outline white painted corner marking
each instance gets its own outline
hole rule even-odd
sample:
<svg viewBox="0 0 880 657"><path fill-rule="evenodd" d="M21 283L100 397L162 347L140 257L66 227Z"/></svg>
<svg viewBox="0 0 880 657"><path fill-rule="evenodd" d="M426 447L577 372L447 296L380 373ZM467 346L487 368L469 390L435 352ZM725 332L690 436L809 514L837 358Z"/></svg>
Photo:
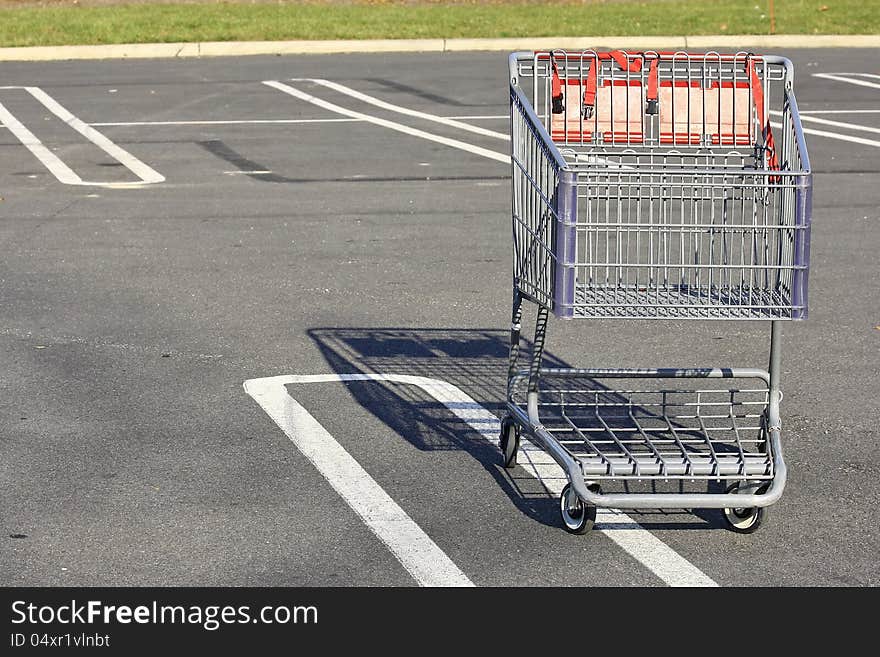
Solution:
<svg viewBox="0 0 880 657"><path fill-rule="evenodd" d="M382 374L325 374L321 375L286 375L245 381L244 388L266 411L296 445L298 428L288 420L284 413L272 409L283 408L291 402L303 412L308 413L286 392L285 385L327 382L378 381L415 385L441 403L490 443L497 445L501 424L496 416L457 387L444 381L421 376ZM600 509L597 514L597 524L594 530L602 532L669 586L717 586L716 582L624 513L611 509ZM559 495L567 480L561 468L543 451L523 440L518 456L518 461L524 469L537 479L554 495ZM419 567L418 559L410 566L388 545L410 572ZM338 445L329 433L321 427L323 439ZM346 451L345 456L362 469ZM408 550L403 555L408 559L412 556ZM346 497L348 504L359 503ZM387 539L377 533L387 545Z"/></svg>
<svg viewBox="0 0 880 657"><path fill-rule="evenodd" d="M246 381L243 388L268 414L346 502L362 519L368 528L384 543L403 566L421 586L474 586L471 581L431 539L307 410L287 393L285 385L301 382L316 382L322 379L304 380L295 377L273 377Z"/></svg>
<svg viewBox="0 0 880 657"><path fill-rule="evenodd" d="M2 86L0 90L20 89L27 92L57 117L128 169L140 179L135 182L99 182L85 181L53 153L28 129L0 103L0 119L19 140L61 182L68 185L99 186L113 188L128 188L163 182L166 178L130 153L116 144L100 132L75 116L40 88L31 86Z"/></svg>

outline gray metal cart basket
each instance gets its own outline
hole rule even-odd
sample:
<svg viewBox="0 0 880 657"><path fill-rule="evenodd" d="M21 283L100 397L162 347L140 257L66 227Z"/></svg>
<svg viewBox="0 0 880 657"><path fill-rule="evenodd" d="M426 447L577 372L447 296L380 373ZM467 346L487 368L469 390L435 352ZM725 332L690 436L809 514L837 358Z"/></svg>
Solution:
<svg viewBox="0 0 880 657"><path fill-rule="evenodd" d="M765 508L780 499L787 478L780 440L780 322L806 319L811 207L811 172L793 88L793 65L786 59L746 53L515 52L509 58L510 76L514 269L512 323L506 416L502 422L501 445L505 467L514 467L521 434L545 451L564 469L568 480L559 501L565 529L582 534L592 526L598 507L670 509L720 508L732 530L749 534L761 524ZM770 320L769 368L565 369L541 367L550 310L561 319ZM538 305L533 349L525 364L519 350L523 299ZM718 492L658 492L660 482L721 482ZM602 484L625 484L623 492L602 492Z"/></svg>

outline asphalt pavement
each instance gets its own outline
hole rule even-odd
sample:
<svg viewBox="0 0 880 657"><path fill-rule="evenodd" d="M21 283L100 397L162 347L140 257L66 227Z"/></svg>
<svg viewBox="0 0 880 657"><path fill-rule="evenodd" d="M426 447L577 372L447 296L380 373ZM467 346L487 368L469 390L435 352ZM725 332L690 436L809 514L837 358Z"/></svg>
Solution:
<svg viewBox="0 0 880 657"><path fill-rule="evenodd" d="M819 49L779 52L792 59L814 175L809 320L783 326L783 440L790 481L764 527L750 536L726 531L719 512L633 512L584 536L568 535L560 526L556 497L522 467L507 472L490 440L424 386L377 379L390 374L445 381L495 417L503 408L511 293L510 172L507 154L508 73L505 53L399 53L3 63L0 103L7 111L0 133L0 577L2 585L411 586L424 583L406 559L412 545L430 545L460 579L481 586L655 586L686 580L730 586L880 585L880 539L874 506L880 497L880 455L874 435L880 417L880 214L880 82L877 50ZM557 363L590 367L766 366L769 328L756 322L550 322L548 353ZM296 440L326 436L349 456L339 478ZM284 407L275 418L244 382L327 374L326 380L276 379ZM406 115L302 78L327 80L410 112ZM361 499L380 506L358 510L346 472L365 473ZM405 523L413 541L395 551L386 538ZM651 550L676 567L669 573L646 556ZM328 380L347 374L363 375L361 381ZM469 132L454 120L484 129Z"/></svg>

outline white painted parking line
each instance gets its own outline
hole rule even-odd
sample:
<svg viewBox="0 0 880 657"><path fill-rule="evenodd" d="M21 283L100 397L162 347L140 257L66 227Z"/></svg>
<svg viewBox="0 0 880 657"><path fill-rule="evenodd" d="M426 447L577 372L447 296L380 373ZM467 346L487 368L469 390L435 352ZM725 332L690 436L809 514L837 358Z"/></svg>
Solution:
<svg viewBox="0 0 880 657"><path fill-rule="evenodd" d="M856 73L817 73L812 75L814 77L843 82L855 85L880 89L880 83L870 82L866 80L858 79L860 77L877 77L870 74Z"/></svg>
<svg viewBox="0 0 880 657"><path fill-rule="evenodd" d="M807 134L825 137L838 140L876 147L880 147L880 141L872 140L845 134L808 128L803 128L803 132ZM778 129L784 129L781 123L771 122L771 127Z"/></svg>
<svg viewBox="0 0 880 657"><path fill-rule="evenodd" d="M509 121L511 115L507 114L500 115L458 115L446 117L445 118L469 121L478 120L500 120ZM509 136L505 134L505 138Z"/></svg>
<svg viewBox="0 0 880 657"><path fill-rule="evenodd" d="M315 466L337 492L362 519L369 529L380 539L421 586L473 586L472 582L430 538L306 409L288 394L285 385L312 381L298 377L281 377L249 380L244 383L244 390L255 399L297 447Z"/></svg>
<svg viewBox="0 0 880 657"><path fill-rule="evenodd" d="M845 109L843 110L804 110L800 111L801 116L807 115L830 114L876 114L880 113L880 109Z"/></svg>
<svg viewBox="0 0 880 657"><path fill-rule="evenodd" d="M304 409L291 398L285 389L285 385L326 382L377 381L415 385L444 405L457 417L466 423L486 440L497 446L500 429L500 423L497 417L457 387L444 381L420 376L373 374L328 374L324 375L290 375L245 381L245 390L260 403L294 443ZM626 514L616 510L600 509L597 514L597 523L593 530L602 532L669 586L717 586L717 583ZM564 473L550 457L527 441L522 441L518 460L524 469L541 482L552 495L559 495L567 480ZM313 435L317 429L306 423L305 428ZM324 430L324 442L330 435Z"/></svg>
<svg viewBox="0 0 880 657"><path fill-rule="evenodd" d="M120 147L94 128L83 122L38 87L24 86L4 86L0 90L20 89L27 92L57 117L128 169L140 180L136 182L105 182L85 181L53 153L29 130L4 107L0 104L0 119L10 130L41 162L61 183L72 185L95 186L117 188L138 187L143 185L159 183L165 180L163 176L134 156Z"/></svg>
<svg viewBox="0 0 880 657"><path fill-rule="evenodd" d="M0 120L12 133L60 182L70 185L83 185L83 180L63 162L0 103Z"/></svg>
<svg viewBox="0 0 880 657"><path fill-rule="evenodd" d="M328 123L343 123L358 122L359 119L343 118L321 119L265 119L243 120L197 120L163 121L115 122L94 122L89 125L103 127L176 126L207 126L222 125L297 124Z"/></svg>
<svg viewBox="0 0 880 657"><path fill-rule="evenodd" d="M836 72L834 73L824 73L814 74L815 77L826 77L830 75L846 76L863 77L875 79L880 79L880 75L876 74L861 72Z"/></svg>
<svg viewBox="0 0 880 657"><path fill-rule="evenodd" d="M274 172L270 170L231 170L222 172L226 175L269 175Z"/></svg>
<svg viewBox="0 0 880 657"><path fill-rule="evenodd" d="M389 103L341 84L324 79L314 78L294 78L290 81L299 81L312 82L374 106L394 112L442 124L484 136L505 140L509 138L507 134L485 129L445 117L420 111Z"/></svg>
<svg viewBox="0 0 880 657"><path fill-rule="evenodd" d="M174 126L200 126L284 124L360 123L366 120L354 118L312 118L310 119L278 119L202 120L154 121L119 122L93 122L88 125L95 127L151 127ZM454 121L461 120L473 121L480 120L509 120L509 115L467 115L461 116L437 117ZM496 135L503 135L506 140L507 135L502 133L492 133Z"/></svg>
<svg viewBox="0 0 880 657"><path fill-rule="evenodd" d="M321 99L281 82L268 80L262 83L268 86L332 112L359 119L400 132L482 156L500 162L510 164L510 156L477 146L468 143L412 128L403 124L365 114L348 109Z"/></svg>
<svg viewBox="0 0 880 657"><path fill-rule="evenodd" d="M857 131L863 131L876 133L880 133L880 128L878 128L845 122L842 122L818 118L811 116L806 116L802 114L801 119L802 121L815 123ZM771 110L770 113L779 116L783 116L782 112Z"/></svg>

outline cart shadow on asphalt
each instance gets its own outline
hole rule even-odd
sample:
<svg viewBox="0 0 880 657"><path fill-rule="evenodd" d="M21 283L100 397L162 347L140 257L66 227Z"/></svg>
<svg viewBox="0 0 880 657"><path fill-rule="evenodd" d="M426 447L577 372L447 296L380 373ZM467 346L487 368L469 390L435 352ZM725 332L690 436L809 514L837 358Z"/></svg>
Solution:
<svg viewBox="0 0 880 657"><path fill-rule="evenodd" d="M499 419L506 413L506 386L510 332L497 329L386 328L315 328L307 331L333 371L338 374L390 374L428 377L455 385ZM348 381L348 391L361 406L421 451L464 451L473 457L494 479L520 512L543 525L559 527L558 497L548 491L543 482L521 467L508 470L502 466L499 449L465 422L453 415L443 403L426 397L425 392L412 385L373 381ZM712 510L686 511L642 510L627 513L640 524L632 527L664 529L719 529L724 527L720 512ZM542 365L554 368L570 368L566 362L545 351ZM524 338L521 346L528 354L532 345ZM606 388L592 379L588 384L601 391ZM614 529L626 529L628 524L622 523ZM719 488L712 482L708 490Z"/></svg>

